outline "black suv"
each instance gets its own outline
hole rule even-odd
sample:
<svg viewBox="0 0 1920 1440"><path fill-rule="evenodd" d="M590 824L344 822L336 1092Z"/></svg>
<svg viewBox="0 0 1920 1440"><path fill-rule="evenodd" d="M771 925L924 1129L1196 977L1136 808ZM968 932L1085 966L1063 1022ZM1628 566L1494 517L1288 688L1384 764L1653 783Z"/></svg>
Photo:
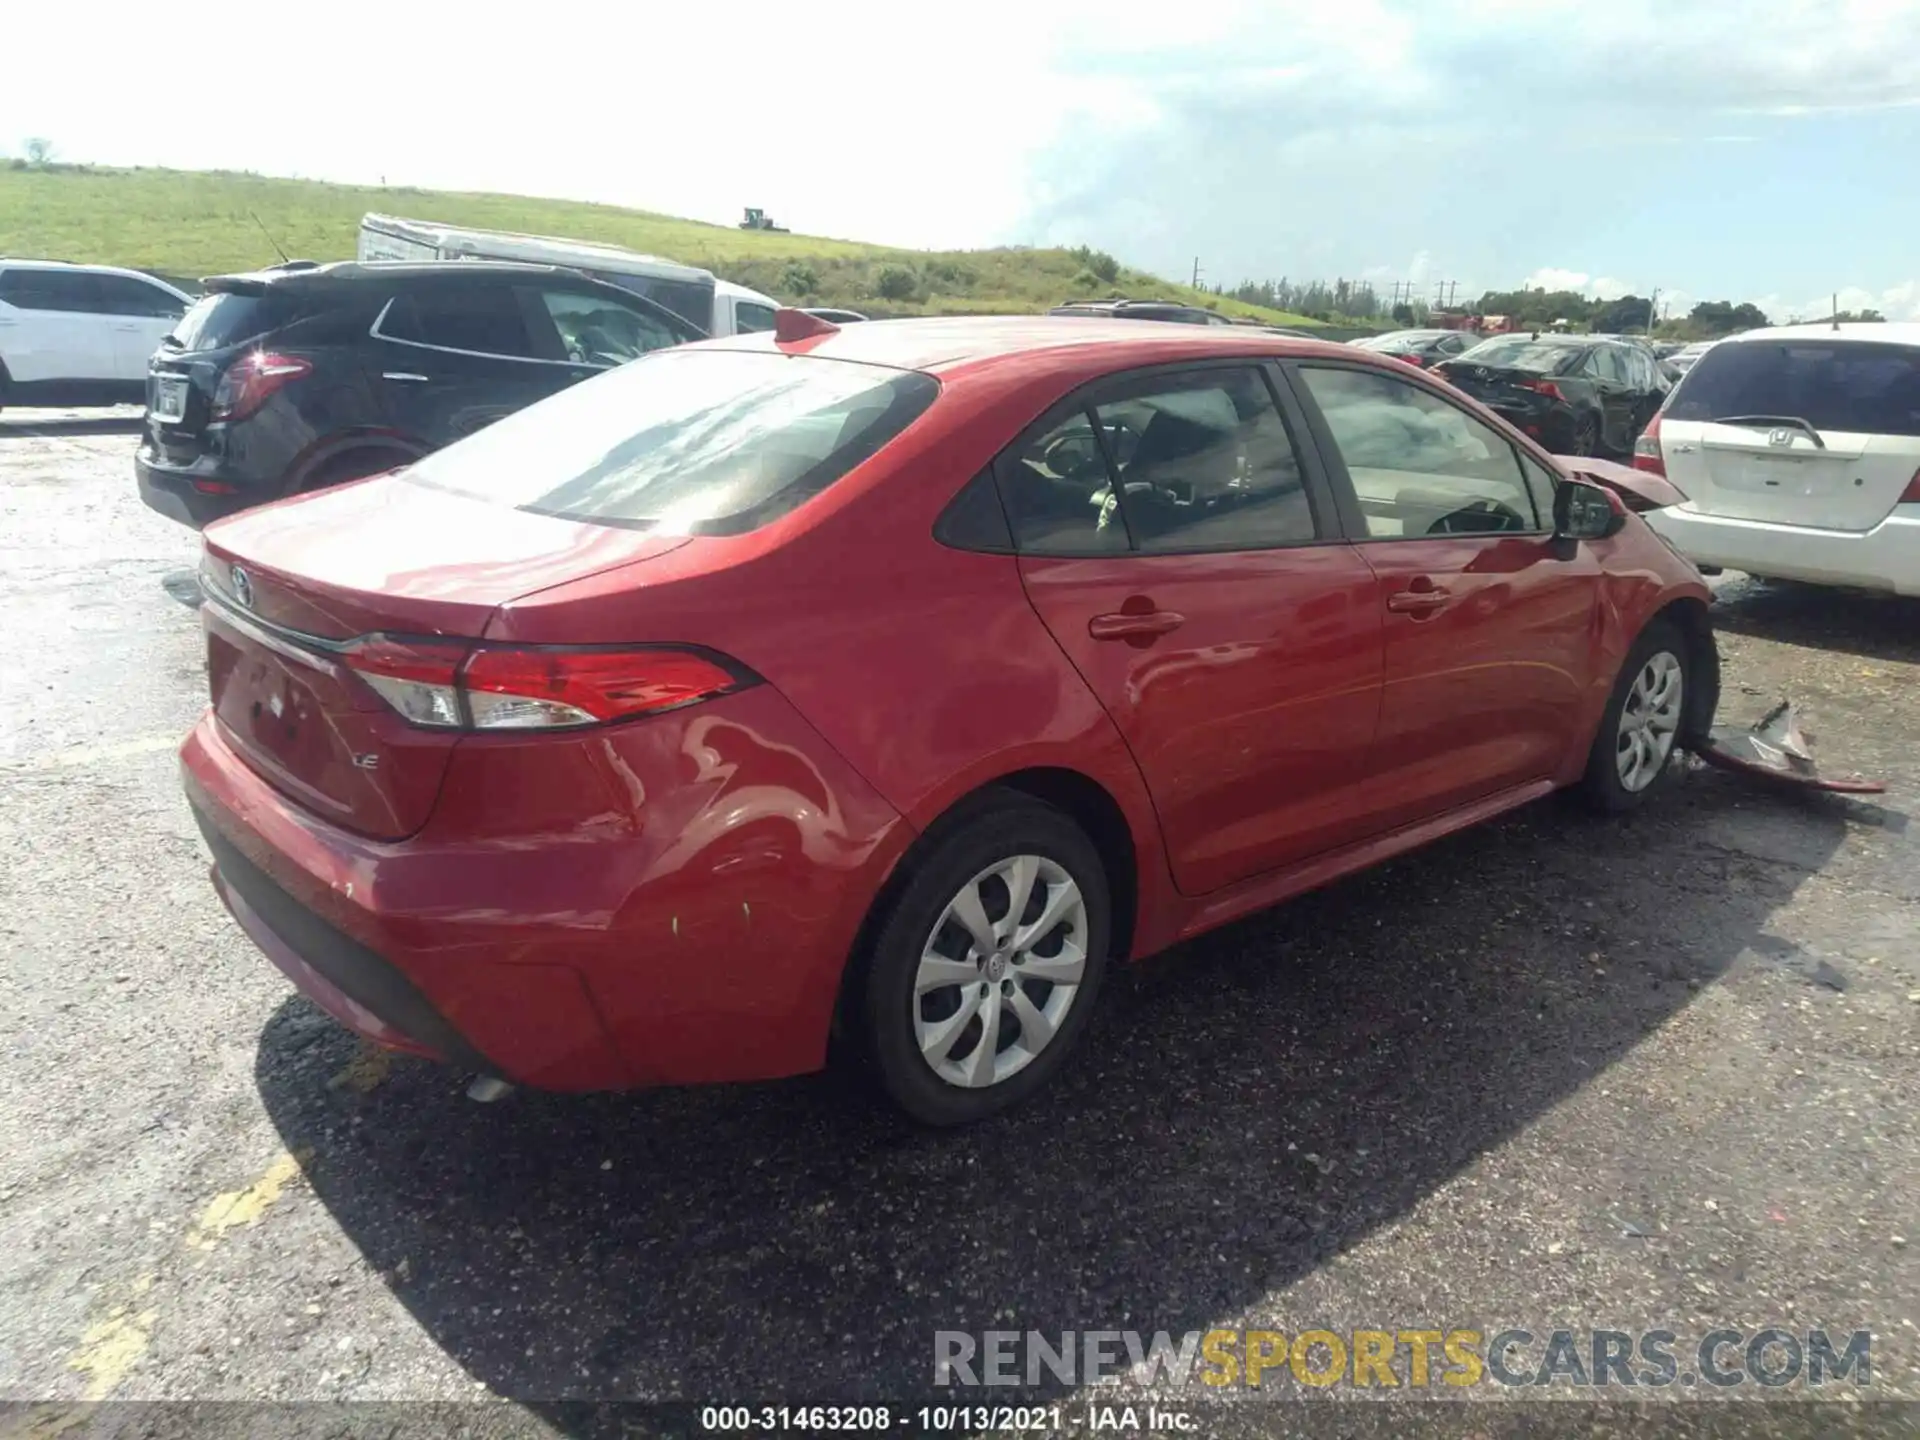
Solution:
<svg viewBox="0 0 1920 1440"><path fill-rule="evenodd" d="M583 379L653 350L705 337L691 322L632 292L552 266L461 261L432 263L293 263L254 273L215 278L148 363L146 429L135 463L142 496L149 507L195 527L255 504L379 473L408 462Z"/></svg>

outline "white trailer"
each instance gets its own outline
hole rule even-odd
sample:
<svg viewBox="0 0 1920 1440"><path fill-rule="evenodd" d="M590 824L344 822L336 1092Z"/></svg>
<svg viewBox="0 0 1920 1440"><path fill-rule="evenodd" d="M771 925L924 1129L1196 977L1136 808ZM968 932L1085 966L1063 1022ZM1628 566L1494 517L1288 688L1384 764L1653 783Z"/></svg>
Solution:
<svg viewBox="0 0 1920 1440"><path fill-rule="evenodd" d="M720 280L707 270L611 245L552 237L457 227L370 212L362 217L356 257L363 261L413 261L470 258L552 264L573 268L641 295L675 312L715 337L772 328L777 301L758 292Z"/></svg>

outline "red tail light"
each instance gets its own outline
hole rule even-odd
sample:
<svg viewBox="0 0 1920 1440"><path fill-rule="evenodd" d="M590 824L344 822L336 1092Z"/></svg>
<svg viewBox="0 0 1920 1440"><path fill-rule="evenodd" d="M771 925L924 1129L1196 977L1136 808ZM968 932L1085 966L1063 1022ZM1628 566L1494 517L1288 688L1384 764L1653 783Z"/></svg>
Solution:
<svg viewBox="0 0 1920 1440"><path fill-rule="evenodd" d="M675 647L650 647L633 649L481 646L376 635L355 642L341 657L403 718L419 726L473 730L540 730L580 728L655 714L745 688L758 679L742 668L709 652Z"/></svg>
<svg viewBox="0 0 1920 1440"><path fill-rule="evenodd" d="M1528 379L1517 382L1520 387L1540 394L1556 401L1564 401L1566 397L1556 383L1551 380L1541 379Z"/></svg>
<svg viewBox="0 0 1920 1440"><path fill-rule="evenodd" d="M1916 471L1896 503L1903 504L1920 504L1920 471Z"/></svg>
<svg viewBox="0 0 1920 1440"><path fill-rule="evenodd" d="M311 363L303 359L267 351L251 351L231 363L220 379L211 408L211 420L228 422L242 419L258 410L270 396L292 381L311 373Z"/></svg>
<svg viewBox="0 0 1920 1440"><path fill-rule="evenodd" d="M1665 478L1666 469L1659 439L1660 427L1660 417L1657 412L1635 441L1632 462L1633 469L1649 472ZM1916 483L1920 483L1920 477L1916 477Z"/></svg>

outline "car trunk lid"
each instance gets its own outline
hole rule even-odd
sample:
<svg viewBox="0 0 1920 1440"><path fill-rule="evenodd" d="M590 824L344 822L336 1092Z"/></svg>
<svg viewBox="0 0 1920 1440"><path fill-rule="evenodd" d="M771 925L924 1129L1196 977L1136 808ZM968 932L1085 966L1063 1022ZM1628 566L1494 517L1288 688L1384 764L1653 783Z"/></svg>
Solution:
<svg viewBox="0 0 1920 1440"><path fill-rule="evenodd" d="M211 704L229 741L248 764L284 794L335 824L381 839L403 838L425 824L460 732L409 725L354 671L355 642L380 635L477 640L500 605L562 582L666 553L686 539L537 515L387 477L252 511L208 528L202 570Z"/></svg>
<svg viewBox="0 0 1920 1440"><path fill-rule="evenodd" d="M1920 440L1830 431L1820 432L1820 444L1797 426L1662 421L1661 441L1669 479L1688 496L1694 510L1717 516L1853 532L1869 530L1886 517L1920 465Z"/></svg>
<svg viewBox="0 0 1920 1440"><path fill-rule="evenodd" d="M1887 517L1920 468L1920 348L1865 340L1842 333L1838 339L1823 335L1735 339L1717 344L1690 370L1661 415L1659 442L1667 476L1688 498L1691 509L1709 515L1855 533L1872 529Z"/></svg>

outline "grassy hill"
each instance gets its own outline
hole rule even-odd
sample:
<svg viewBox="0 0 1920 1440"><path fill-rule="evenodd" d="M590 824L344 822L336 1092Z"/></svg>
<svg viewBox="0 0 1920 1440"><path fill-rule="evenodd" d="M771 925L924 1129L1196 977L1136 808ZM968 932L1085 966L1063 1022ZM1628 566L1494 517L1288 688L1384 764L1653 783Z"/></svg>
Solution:
<svg viewBox="0 0 1920 1440"><path fill-rule="evenodd" d="M371 210L454 224L609 242L697 265L790 302L847 306L875 315L1035 312L1071 298L1121 294L1209 304L1232 316L1311 328L1313 320L1212 296L1116 264L1110 256L1087 250L1012 248L943 252L914 251L805 235L748 231L611 206L496 194L428 191L407 187L357 187L236 173L56 166L37 169L0 163L0 255L123 265L182 278L253 268L277 259L262 225L291 257L321 260L352 258L360 216Z"/></svg>

